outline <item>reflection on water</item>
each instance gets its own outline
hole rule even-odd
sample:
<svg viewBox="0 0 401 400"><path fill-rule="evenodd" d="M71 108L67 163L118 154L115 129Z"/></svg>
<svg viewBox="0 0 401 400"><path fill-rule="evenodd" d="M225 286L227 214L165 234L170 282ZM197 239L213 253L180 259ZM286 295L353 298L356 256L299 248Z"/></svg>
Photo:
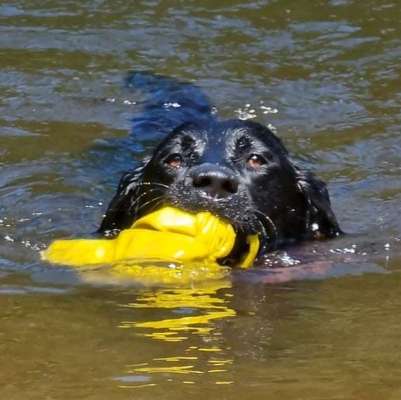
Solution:
<svg viewBox="0 0 401 400"><path fill-rule="evenodd" d="M166 289L153 292L148 292L144 294L134 303L129 303L127 307L137 308L166 309L176 314L184 314L181 316L177 316L171 319L166 319L143 322L132 322L124 321L121 325L122 328L146 328L152 332L145 333L146 336L166 341L181 341L188 338L182 335L188 332L192 332L201 335L209 335L214 328L210 325L215 320L235 316L235 311L226 306L226 300L216 296L218 290L231 287L230 282L220 281L207 284L203 287L186 288L178 289Z"/></svg>
<svg viewBox="0 0 401 400"><path fill-rule="evenodd" d="M119 327L125 329L135 329L136 333L157 341L168 342L182 342L199 335L203 344L197 346L193 345L192 339L187 346L180 347L180 353L173 356L157 357L148 362L132 365L127 372L134 375L143 374L175 374L192 375L209 373L216 375L215 384L229 384L233 382L225 380L223 376L219 378L218 374L226 373L233 360L228 358L221 340L222 333L217 329L219 320L233 317L237 314L229 305L229 300L233 294L225 289L231 289L231 283L227 280L205 283L200 286L188 288L151 290L143 292L133 303L129 303L123 307L138 309L152 309L151 320L141 321L122 321ZM188 379L182 383L195 383L195 381ZM161 315L160 319L153 319L155 315ZM122 385L126 387L132 386Z"/></svg>
<svg viewBox="0 0 401 400"><path fill-rule="evenodd" d="M157 260L149 260L131 259L126 261L102 266L95 265L89 266L76 266L70 268L77 272L81 281L90 283L103 285L108 284L119 285L128 285L160 287L184 287L192 285L196 283L214 281L227 278L230 273L230 268L218 265L217 263L206 260L195 261L185 264L175 261L169 262Z"/></svg>

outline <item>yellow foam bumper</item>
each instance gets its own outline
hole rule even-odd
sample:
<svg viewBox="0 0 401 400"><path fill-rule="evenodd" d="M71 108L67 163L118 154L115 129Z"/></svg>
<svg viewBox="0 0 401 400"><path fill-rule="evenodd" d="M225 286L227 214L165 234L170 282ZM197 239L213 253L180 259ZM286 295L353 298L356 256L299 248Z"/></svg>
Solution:
<svg viewBox="0 0 401 400"><path fill-rule="evenodd" d="M217 260L226 256L230 253L234 245L236 235L232 226L207 212L201 212L195 215L170 207L166 207L147 215L136 221L130 229L123 230L115 239L88 239L56 240L47 249L41 253L42 259L54 263L78 267L96 265L113 264L113 273L119 275L141 280L153 277L163 283L169 283L177 278L187 280L197 271L203 271L202 275L211 275L220 270ZM257 235L248 236L249 251L239 263L240 267L247 268L251 265L257 253L259 246ZM164 261L164 267L156 262L150 265L148 260ZM167 267L168 263L177 263L176 268Z"/></svg>

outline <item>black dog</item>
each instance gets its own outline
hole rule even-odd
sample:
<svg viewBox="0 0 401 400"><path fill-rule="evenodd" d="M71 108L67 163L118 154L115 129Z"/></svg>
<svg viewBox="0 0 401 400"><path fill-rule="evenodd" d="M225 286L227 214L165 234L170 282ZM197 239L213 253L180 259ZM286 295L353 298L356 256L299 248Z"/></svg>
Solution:
<svg viewBox="0 0 401 400"><path fill-rule="evenodd" d="M229 221L237 231L236 245L230 257L224 260L229 265L246 250L245 235L257 233L263 244L261 253L298 240L330 238L338 236L341 232L331 207L326 185L312 174L297 167L289 160L287 151L280 140L266 127L256 122L237 120L218 121L212 114L210 106L195 86L182 84L175 81L146 74L136 74L131 77L131 84L148 89L152 95L145 107L144 115L134 120L134 129L145 131L150 128L166 135L150 157L139 167L123 176L117 192L108 209L99 231L104 234L113 236L123 229L130 227L135 220L164 205L170 205L189 211L207 210ZM168 117L168 107L171 103L175 112Z"/></svg>

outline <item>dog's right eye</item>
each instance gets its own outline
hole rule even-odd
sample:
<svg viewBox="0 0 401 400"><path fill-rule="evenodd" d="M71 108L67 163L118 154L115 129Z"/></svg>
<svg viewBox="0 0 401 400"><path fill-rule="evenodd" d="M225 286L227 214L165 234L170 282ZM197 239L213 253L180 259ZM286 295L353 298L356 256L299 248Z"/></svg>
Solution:
<svg viewBox="0 0 401 400"><path fill-rule="evenodd" d="M262 166L263 165L267 163L266 159L262 156L257 154L252 154L248 157L247 162L247 164L250 168L255 170L259 170Z"/></svg>
<svg viewBox="0 0 401 400"><path fill-rule="evenodd" d="M173 168L177 169L181 167L183 160L181 155L177 153L176 153L169 155L163 162Z"/></svg>

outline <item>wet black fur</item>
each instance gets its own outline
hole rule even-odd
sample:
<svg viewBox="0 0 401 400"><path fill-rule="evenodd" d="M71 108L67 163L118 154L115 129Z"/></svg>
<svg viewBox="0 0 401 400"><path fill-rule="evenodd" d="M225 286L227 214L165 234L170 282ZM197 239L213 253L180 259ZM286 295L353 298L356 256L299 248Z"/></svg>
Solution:
<svg viewBox="0 0 401 400"><path fill-rule="evenodd" d="M287 151L281 141L266 127L256 122L233 119L222 121L215 118L207 99L196 86L180 83L175 80L137 72L130 77L128 83L150 94L142 115L134 119L133 133L145 137L146 133L164 136L149 158L145 159L139 167L126 173L121 179L118 190L109 207L99 230L103 234L113 236L123 229L130 227L135 220L148 213L165 205L171 205L190 211L208 210L231 222L241 237L249 233L258 233L264 245L262 252L296 241L336 237L341 232L331 207L326 185L313 174L298 167L289 159ZM256 155L262 162L258 168L252 168L248 160ZM179 167L170 162L173 156L179 160ZM212 186L210 179L216 179L217 185Z"/></svg>

